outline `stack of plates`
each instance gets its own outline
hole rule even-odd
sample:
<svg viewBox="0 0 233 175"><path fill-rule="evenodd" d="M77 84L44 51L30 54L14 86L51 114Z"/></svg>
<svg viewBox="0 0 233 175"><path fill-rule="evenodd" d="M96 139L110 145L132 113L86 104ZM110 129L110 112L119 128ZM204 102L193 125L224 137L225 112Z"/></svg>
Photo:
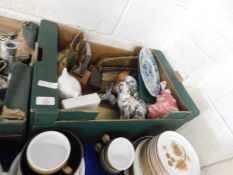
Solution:
<svg viewBox="0 0 233 175"><path fill-rule="evenodd" d="M132 166L125 174L130 175L200 175L200 167L199 160L195 151L189 142L182 136L175 132L167 131L155 137L145 137L138 140L134 143L135 149L136 149L134 162Z"/></svg>

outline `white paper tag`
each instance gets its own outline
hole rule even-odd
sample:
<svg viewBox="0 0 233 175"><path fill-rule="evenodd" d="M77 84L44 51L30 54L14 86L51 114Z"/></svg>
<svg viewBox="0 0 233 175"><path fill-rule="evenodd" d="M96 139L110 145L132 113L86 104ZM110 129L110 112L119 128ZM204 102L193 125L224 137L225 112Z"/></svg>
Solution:
<svg viewBox="0 0 233 175"><path fill-rule="evenodd" d="M58 87L58 83L49 82L47 81L39 80L37 84L39 86L50 88L55 89L59 88Z"/></svg>
<svg viewBox="0 0 233 175"><path fill-rule="evenodd" d="M36 105L55 105L55 98L53 97L36 97Z"/></svg>

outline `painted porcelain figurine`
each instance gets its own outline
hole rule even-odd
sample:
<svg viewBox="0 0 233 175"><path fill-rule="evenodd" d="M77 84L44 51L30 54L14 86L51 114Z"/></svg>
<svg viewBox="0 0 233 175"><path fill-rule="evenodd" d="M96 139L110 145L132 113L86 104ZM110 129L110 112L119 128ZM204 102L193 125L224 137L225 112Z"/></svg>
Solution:
<svg viewBox="0 0 233 175"><path fill-rule="evenodd" d="M117 101L116 97L112 94L113 84L113 82L111 86L109 89L107 89L105 94L99 94L100 99L103 100L108 100L113 107L115 105Z"/></svg>
<svg viewBox="0 0 233 175"><path fill-rule="evenodd" d="M179 111L176 100L174 98L171 94L171 93L170 89L166 89L166 82L164 81L160 83L161 89L161 94L157 96L157 100L155 104L150 105L148 108L148 118L156 118L160 117L160 116L168 113L175 112Z"/></svg>
<svg viewBox="0 0 233 175"><path fill-rule="evenodd" d="M147 112L147 110L146 105L144 101L138 97L137 86L137 82L135 78L131 76L126 76L122 82L117 82L119 83L114 86L112 85L106 92L105 94L99 94L101 100L108 100L111 104L113 106L117 103L120 109L121 113L121 118L126 119L132 118L139 119L144 119ZM114 87L114 92L115 90L118 95L118 96L117 100L116 97L112 94L112 90Z"/></svg>
<svg viewBox="0 0 233 175"><path fill-rule="evenodd" d="M137 99L138 99L137 84L137 82L135 78L131 76L126 76L124 80L125 81L127 86L128 86L130 93L130 95Z"/></svg>
<svg viewBox="0 0 233 175"><path fill-rule="evenodd" d="M58 79L59 94L62 100L63 99L74 98L81 95L81 86L79 82L72 76L68 73L66 68L64 68L62 74Z"/></svg>
<svg viewBox="0 0 233 175"><path fill-rule="evenodd" d="M131 76L128 75L128 74L124 77L120 79L122 80L118 80L117 79L115 87L114 85L113 87L113 83L112 85L108 90L107 89L105 94L100 94L101 101L102 100L107 100L112 104L110 105L114 105L116 103L116 99L114 95L113 96L112 92L116 93L118 93L114 91L117 91L118 84L121 82L126 82L127 87L129 88L130 94L132 96L136 99L139 100L137 89L137 82L135 78ZM125 72L123 72L120 74L124 73L125 75Z"/></svg>
<svg viewBox="0 0 233 175"><path fill-rule="evenodd" d="M133 97L130 93L129 87L128 87L126 82L120 82L117 87L118 97L117 101L118 103L119 108L121 112L121 119L127 119L131 118L140 119L144 119L146 114L146 110L144 108L140 103L140 102Z"/></svg>
<svg viewBox="0 0 233 175"><path fill-rule="evenodd" d="M130 95L134 97L135 99L139 101L139 102L143 107L146 112L147 110L145 101L139 98L138 92L138 88L136 79L132 76L127 76L124 81L125 81L127 86L128 86L130 93Z"/></svg>

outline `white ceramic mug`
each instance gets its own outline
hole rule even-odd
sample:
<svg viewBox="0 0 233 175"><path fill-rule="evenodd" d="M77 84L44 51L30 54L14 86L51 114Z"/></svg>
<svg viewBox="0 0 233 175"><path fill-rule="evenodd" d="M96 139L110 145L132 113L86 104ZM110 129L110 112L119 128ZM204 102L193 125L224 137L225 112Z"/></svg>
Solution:
<svg viewBox="0 0 233 175"><path fill-rule="evenodd" d="M29 144L26 151L26 156L28 164L31 168L31 169L37 173L42 174L51 174L56 172L60 170L65 166L68 159L70 155L71 150L71 146L69 141L67 137L63 134L59 132L55 131L48 131L40 134L33 138Z"/></svg>
<svg viewBox="0 0 233 175"><path fill-rule="evenodd" d="M6 40L1 42L1 47L0 58L5 61L7 62L7 67L5 68L3 73L6 74L10 74L8 73L12 72L14 66L16 51L17 53L18 45L19 45L17 41L13 40Z"/></svg>

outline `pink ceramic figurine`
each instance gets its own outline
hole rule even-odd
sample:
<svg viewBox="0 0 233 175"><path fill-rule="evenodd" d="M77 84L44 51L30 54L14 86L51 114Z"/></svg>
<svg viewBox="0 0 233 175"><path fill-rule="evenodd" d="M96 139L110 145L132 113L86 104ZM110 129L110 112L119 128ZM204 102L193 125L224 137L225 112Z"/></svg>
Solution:
<svg viewBox="0 0 233 175"><path fill-rule="evenodd" d="M157 118L162 115L165 114L173 112L175 112L179 111L176 101L171 94L171 91L169 89L163 90L164 89L166 88L162 87L162 89L161 95L158 96L155 104L149 106L148 109L148 113L147 117L150 118Z"/></svg>

